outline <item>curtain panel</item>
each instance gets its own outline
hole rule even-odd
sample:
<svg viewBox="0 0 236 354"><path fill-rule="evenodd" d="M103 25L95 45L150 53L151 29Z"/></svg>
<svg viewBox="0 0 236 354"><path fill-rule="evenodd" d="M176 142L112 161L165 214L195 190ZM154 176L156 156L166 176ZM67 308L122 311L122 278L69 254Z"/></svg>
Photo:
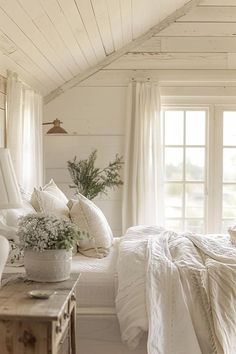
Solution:
<svg viewBox="0 0 236 354"><path fill-rule="evenodd" d="M31 193L33 189L36 186L42 185L43 179L43 166L42 143L42 108L43 104L41 95L36 92L28 86L21 82L15 73L8 73L7 84L7 146L10 150L18 182L21 188Z"/></svg>
<svg viewBox="0 0 236 354"><path fill-rule="evenodd" d="M161 123L160 114L161 106L159 90L158 86L151 83L136 82L138 83L130 83L128 89L127 119L126 132L125 157L124 180L123 198L122 219L122 225L123 233L129 226L146 224L157 225L163 225L163 172L162 155L161 132Z"/></svg>

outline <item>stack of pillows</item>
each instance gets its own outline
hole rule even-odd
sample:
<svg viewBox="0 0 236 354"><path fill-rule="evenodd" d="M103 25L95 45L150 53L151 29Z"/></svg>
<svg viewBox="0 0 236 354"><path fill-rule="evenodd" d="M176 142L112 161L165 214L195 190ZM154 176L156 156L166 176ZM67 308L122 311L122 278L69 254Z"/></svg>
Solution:
<svg viewBox="0 0 236 354"><path fill-rule="evenodd" d="M113 241L113 237L111 229L102 211L91 201L79 193L77 200L69 200L65 195L58 187L52 179L50 182L40 189L35 188L29 200L29 195L23 195L23 207L19 209L2 210L0 214L0 233L10 239L16 240L17 224L20 217L31 213L42 212L46 214L53 214L59 217L66 217L71 219L71 221L78 225L81 230L85 232L88 236L85 235L82 240L79 240L78 251L86 256L100 258L104 257L108 254Z"/></svg>

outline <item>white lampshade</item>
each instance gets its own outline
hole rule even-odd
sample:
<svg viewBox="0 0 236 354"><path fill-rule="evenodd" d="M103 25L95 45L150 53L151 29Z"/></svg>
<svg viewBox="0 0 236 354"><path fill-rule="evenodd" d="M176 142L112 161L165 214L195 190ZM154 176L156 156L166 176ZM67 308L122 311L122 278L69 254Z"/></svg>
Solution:
<svg viewBox="0 0 236 354"><path fill-rule="evenodd" d="M0 209L4 209L17 208L22 206L22 200L18 184L16 178L11 158L9 150L4 148L0 148Z"/></svg>

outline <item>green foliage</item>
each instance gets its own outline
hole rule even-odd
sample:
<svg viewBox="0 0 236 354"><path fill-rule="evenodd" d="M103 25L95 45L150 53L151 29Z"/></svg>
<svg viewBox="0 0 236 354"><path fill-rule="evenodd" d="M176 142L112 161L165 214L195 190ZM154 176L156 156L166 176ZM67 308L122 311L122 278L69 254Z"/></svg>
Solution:
<svg viewBox="0 0 236 354"><path fill-rule="evenodd" d="M107 167L103 168L99 168L95 167L95 163L97 156L97 150L93 150L87 159L78 161L76 155L73 160L67 162L70 175L74 184L69 187L74 188L80 193L86 197L91 200L96 197L100 193L107 194L107 188L113 188L118 187L123 184L119 172L122 166L123 162L123 156L119 157L116 153L115 161L109 163Z"/></svg>

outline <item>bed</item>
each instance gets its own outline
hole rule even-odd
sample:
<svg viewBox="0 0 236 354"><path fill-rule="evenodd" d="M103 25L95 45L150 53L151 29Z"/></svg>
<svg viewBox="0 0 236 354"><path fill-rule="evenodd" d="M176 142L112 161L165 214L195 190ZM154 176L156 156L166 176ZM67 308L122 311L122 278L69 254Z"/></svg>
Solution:
<svg viewBox="0 0 236 354"><path fill-rule="evenodd" d="M108 256L101 259L89 258L79 254L73 257L72 268L72 272L77 272L81 273L79 284L77 291L78 305L77 311L78 321L78 346L80 354L128 354L134 352L121 342L119 322L116 313L115 302L117 291L117 279L116 270L120 238L114 238L113 245ZM135 353L140 354L146 354L146 335L136 349Z"/></svg>
<svg viewBox="0 0 236 354"><path fill-rule="evenodd" d="M77 339L80 354L127 354L131 353L140 354L197 354L236 354L236 247L231 243L228 235L213 235L179 234L161 228L149 226L137 226L129 229L124 237L114 239L112 247L108 256L101 259L91 258L78 254L73 257L72 272L81 273L77 294L78 302L77 314L78 318L78 328ZM14 271L17 269L6 267L6 271Z"/></svg>
<svg viewBox="0 0 236 354"><path fill-rule="evenodd" d="M147 349L149 354L236 354L236 247L231 241L229 235L220 234L204 235L189 233L178 234L172 231L150 226L142 226L130 228L120 242L117 266L118 282L118 288L116 300L116 308L121 330L122 339L131 347L135 348L143 334L148 331Z"/></svg>

